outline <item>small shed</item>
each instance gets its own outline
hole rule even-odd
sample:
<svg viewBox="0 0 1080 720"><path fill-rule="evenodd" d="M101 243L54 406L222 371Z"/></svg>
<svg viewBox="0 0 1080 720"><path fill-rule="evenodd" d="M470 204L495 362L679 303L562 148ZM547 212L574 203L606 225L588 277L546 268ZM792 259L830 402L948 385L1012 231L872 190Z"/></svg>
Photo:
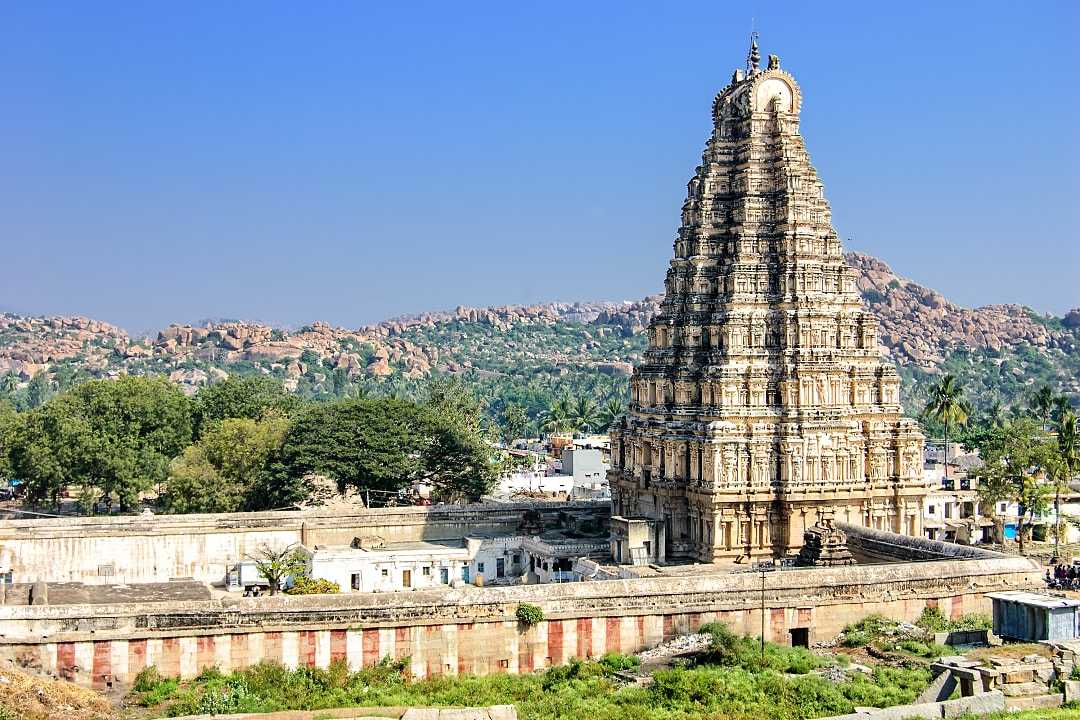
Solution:
<svg viewBox="0 0 1080 720"><path fill-rule="evenodd" d="M1023 641L1034 642L1048 640L1069 640L1077 637L1077 619L1080 600L1075 600L1022 591L1010 591L986 594L993 601L993 632L1000 637Z"/></svg>

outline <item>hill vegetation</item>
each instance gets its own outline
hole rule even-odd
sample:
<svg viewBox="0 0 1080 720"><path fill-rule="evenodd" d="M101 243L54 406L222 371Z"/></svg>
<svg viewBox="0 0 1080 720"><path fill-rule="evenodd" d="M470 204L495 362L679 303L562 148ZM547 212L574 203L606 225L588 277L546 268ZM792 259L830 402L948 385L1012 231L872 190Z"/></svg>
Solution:
<svg viewBox="0 0 1080 720"><path fill-rule="evenodd" d="M404 317L351 331L317 322L294 331L238 321L170 326L153 338L132 338L117 327L85 318L0 315L0 395L21 410L40 407L51 397L87 380L128 375L163 375L189 395L232 375L273 378L298 399L330 400L365 395L421 399L431 377L458 377L483 400L483 409L492 421L502 422L508 412L522 412L532 433L538 432L545 412L559 399L584 398L599 407L625 399L628 376L646 346L644 330L662 298L655 296L636 302L557 303L480 309L460 307L456 311ZM884 262L865 255L848 253L867 307L881 319L882 351L900 367L908 413L919 416L935 378L952 373L965 386L976 415L1028 405L1032 393L1045 385L1076 400L1080 397L1080 310L1063 317L1042 316L1020 305L995 305L973 310L957 306L935 292L894 274Z"/></svg>

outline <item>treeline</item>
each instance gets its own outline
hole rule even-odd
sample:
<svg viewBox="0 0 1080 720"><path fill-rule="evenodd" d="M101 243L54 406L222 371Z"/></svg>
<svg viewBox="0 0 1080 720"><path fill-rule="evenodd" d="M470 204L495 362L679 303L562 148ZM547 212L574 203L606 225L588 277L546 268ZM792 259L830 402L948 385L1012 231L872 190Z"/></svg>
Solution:
<svg viewBox="0 0 1080 720"><path fill-rule="evenodd" d="M991 508L1001 500L1017 505L1017 538L1020 553L1036 522L1053 506L1055 519L1053 534L1056 558L1062 537L1061 499L1080 472L1080 421L1069 397L1055 393L1050 386L1042 386L1032 395L1027 406L1016 406L1006 414L998 407L974 419L972 404L967 400L965 387L954 375L946 375L931 386L923 415L924 422L940 429L944 443L945 477L949 472L949 439L958 441L965 447L979 452L981 464L971 469L970 475L978 480L978 494L985 507ZM1080 519L1072 518L1071 522L1080 524Z"/></svg>
<svg viewBox="0 0 1080 720"><path fill-rule="evenodd" d="M135 509L146 494L154 495L157 508L171 513L253 511L293 506L332 486L395 493L422 482L430 485L436 501L474 501L491 488L507 460L491 443L496 431L486 420L483 405L460 383L447 380L431 381L419 400L360 396L321 402L301 399L270 378L246 375L204 388L191 399L163 377L132 377L84 382L56 395L35 409L18 413L10 403L0 402L0 479L17 478L30 502L59 505L62 493L73 485L82 488L78 501L88 510L100 503L123 512Z"/></svg>

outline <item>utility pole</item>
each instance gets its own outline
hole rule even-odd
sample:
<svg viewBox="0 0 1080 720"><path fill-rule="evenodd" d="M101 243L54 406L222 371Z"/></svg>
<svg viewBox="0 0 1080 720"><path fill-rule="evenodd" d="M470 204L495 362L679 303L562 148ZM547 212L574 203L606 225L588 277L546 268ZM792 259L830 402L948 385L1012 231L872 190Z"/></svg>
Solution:
<svg viewBox="0 0 1080 720"><path fill-rule="evenodd" d="M764 663L766 652L766 641L765 637L766 619L766 603L765 599L766 581L767 573L774 571L776 567L774 563L770 561L763 561L756 564L755 569L760 573L761 581L760 630L761 657Z"/></svg>

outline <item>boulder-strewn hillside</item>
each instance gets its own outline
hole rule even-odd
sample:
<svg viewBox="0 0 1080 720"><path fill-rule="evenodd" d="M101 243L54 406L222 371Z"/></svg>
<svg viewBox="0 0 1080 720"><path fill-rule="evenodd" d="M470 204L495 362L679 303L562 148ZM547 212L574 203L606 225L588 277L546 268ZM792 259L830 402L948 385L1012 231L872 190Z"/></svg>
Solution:
<svg viewBox="0 0 1080 720"><path fill-rule="evenodd" d="M279 377L290 390L309 395L337 395L382 387L409 393L433 373L461 374L498 402L514 400L536 410L556 395L585 392L602 397L619 393L645 345L643 331L662 297L653 295L640 301L563 303L475 308L402 317L350 331L318 322L293 331L256 323L230 322L170 326L151 338L133 338L113 325L79 317L26 317L0 313L0 392L16 392L36 383L38 396L83 378L152 373L166 375L190 392L234 373L262 373ZM1050 384L1061 392L1080 393L1080 309L1063 318L1046 317L1018 305L993 305L973 310L957 306L937 292L895 275L883 261L857 252L846 257L858 274L858 284L867 305L881 320L883 352L899 365L908 388L909 407L915 408L928 378L944 370L961 375L978 405L999 401L1006 405L1025 396L1034 385Z"/></svg>

